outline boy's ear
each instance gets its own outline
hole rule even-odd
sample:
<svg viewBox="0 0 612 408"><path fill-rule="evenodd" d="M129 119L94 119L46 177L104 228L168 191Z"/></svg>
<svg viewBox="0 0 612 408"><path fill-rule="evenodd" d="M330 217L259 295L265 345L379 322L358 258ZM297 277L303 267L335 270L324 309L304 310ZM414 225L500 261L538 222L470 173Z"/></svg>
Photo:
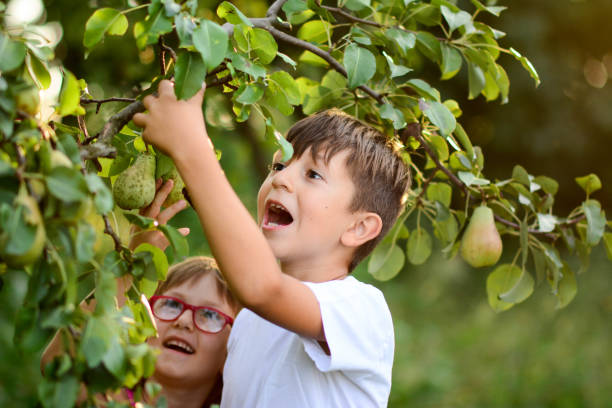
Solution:
<svg viewBox="0 0 612 408"><path fill-rule="evenodd" d="M371 212L361 212L356 215L355 220L343 234L340 239L343 245L350 247L358 247L379 235L382 228L382 220L378 214Z"/></svg>

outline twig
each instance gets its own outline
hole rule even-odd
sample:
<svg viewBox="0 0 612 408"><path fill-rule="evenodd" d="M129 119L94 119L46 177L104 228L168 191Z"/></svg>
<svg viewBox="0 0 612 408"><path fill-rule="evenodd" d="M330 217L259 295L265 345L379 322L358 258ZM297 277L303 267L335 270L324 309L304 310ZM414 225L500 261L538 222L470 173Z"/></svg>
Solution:
<svg viewBox="0 0 612 408"><path fill-rule="evenodd" d="M283 5L287 0L276 0L269 8L266 14L266 17L269 18L276 19L278 14L281 9Z"/></svg>
<svg viewBox="0 0 612 408"><path fill-rule="evenodd" d="M112 237L113 241L114 241L115 249L116 251L120 252L123 246L119 237L112 228L108 217L105 213L102 217L104 221L105 225L104 232Z"/></svg>
<svg viewBox="0 0 612 408"><path fill-rule="evenodd" d="M437 155L431 148L427 143L422 136L420 132L415 132L417 133L412 134L419 142L426 152L434 162L437 168L441 170L445 175L467 195L469 192L467 186L459 179L447 168L441 163Z"/></svg>
<svg viewBox="0 0 612 408"><path fill-rule="evenodd" d="M340 15L351 21L380 28L384 27L383 25L375 22L357 17L347 12L340 8L322 5L319 5L324 9L336 14Z"/></svg>
<svg viewBox="0 0 612 408"><path fill-rule="evenodd" d="M90 104L95 103L96 105L96 114L99 113L100 108L103 103L114 102L133 102L137 100L133 98L128 98L114 97L100 100L81 97L80 99L80 103L83 104Z"/></svg>
<svg viewBox="0 0 612 408"><path fill-rule="evenodd" d="M347 78L348 75L344 67L327 52L316 46L306 41L297 38L271 26L265 26L264 28L270 32L275 38L286 42L290 44L307 50L322 58L332 66L333 68ZM377 102L382 104L384 102L382 95L365 85L357 87L362 90L377 101Z"/></svg>
<svg viewBox="0 0 612 408"><path fill-rule="evenodd" d="M78 124L80 129L83 133L85 138L85 141L89 139L90 139L90 137L84 120L82 115L78 115L77 118Z"/></svg>

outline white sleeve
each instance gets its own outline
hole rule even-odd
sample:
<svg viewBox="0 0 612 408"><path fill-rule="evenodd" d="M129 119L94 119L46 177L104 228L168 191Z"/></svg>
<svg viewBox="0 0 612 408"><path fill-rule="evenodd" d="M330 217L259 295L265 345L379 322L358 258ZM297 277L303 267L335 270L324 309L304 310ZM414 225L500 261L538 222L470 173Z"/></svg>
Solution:
<svg viewBox="0 0 612 408"><path fill-rule="evenodd" d="M390 383L394 346L394 332L390 313L383 295L378 289L349 277L342 281L334 281L322 283L306 283L314 293L319 303L326 340L331 354L327 355L315 339L302 337L305 350L320 371L327 372L338 370L354 376L362 375L380 377L379 380Z"/></svg>

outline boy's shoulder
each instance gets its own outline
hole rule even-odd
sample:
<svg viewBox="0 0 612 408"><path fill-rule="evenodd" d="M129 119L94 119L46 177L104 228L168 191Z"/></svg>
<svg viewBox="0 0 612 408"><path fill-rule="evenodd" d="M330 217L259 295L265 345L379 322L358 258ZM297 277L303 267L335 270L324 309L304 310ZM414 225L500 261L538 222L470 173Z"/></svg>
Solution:
<svg viewBox="0 0 612 408"><path fill-rule="evenodd" d="M314 293L321 306L326 305L334 305L339 308L348 308L355 312L360 311L377 314L384 313L391 321L391 315L386 300L382 291L373 285L361 281L350 275L343 279L333 280L318 283L304 282Z"/></svg>

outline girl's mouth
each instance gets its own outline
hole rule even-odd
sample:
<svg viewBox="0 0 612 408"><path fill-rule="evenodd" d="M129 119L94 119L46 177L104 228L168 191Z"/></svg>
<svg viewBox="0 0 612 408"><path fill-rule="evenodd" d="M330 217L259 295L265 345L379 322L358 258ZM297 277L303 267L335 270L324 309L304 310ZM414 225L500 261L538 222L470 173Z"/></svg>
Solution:
<svg viewBox="0 0 612 408"><path fill-rule="evenodd" d="M175 339L171 339L163 343L163 346L170 349L186 354L190 355L195 353L195 351L192 346L185 342L180 340Z"/></svg>

